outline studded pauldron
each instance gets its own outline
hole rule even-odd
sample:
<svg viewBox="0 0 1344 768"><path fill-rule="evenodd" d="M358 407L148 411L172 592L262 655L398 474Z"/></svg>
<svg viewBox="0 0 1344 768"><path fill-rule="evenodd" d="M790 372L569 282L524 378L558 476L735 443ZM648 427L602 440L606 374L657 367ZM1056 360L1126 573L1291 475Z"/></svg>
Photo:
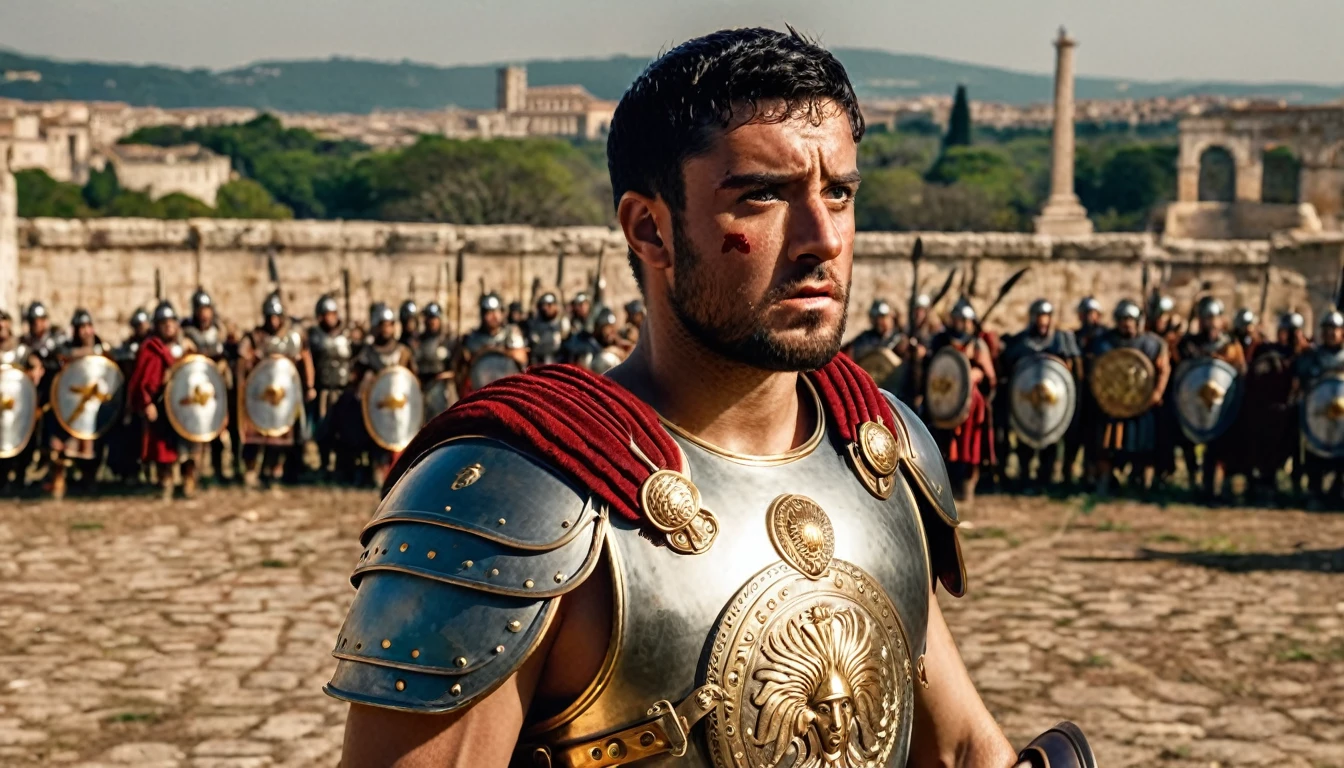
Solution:
<svg viewBox="0 0 1344 768"><path fill-rule="evenodd" d="M359 590L332 652L340 663L325 692L341 700L425 713L454 711L489 693L515 671L535 649L555 613L558 597L580 584L597 564L607 532L607 518L584 494L544 466L496 442L471 438L453 441L430 452L408 472L385 499L360 537L364 547L351 580Z"/></svg>

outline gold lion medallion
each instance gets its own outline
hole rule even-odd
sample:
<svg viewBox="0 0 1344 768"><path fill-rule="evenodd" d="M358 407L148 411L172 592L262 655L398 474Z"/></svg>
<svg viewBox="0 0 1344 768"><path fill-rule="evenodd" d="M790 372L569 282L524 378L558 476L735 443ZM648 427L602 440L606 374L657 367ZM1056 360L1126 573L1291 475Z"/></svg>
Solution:
<svg viewBox="0 0 1344 768"><path fill-rule="evenodd" d="M705 675L706 682L720 686L727 693L721 706L707 717L707 743L715 768L754 768L787 764L799 768L863 768L886 765L900 737L912 725L914 693L911 656L905 631L894 605L867 573L846 561L834 560L820 579L812 579L781 563L758 573L737 595L716 625Z"/></svg>
<svg viewBox="0 0 1344 768"><path fill-rule="evenodd" d="M770 539L781 559L811 579L819 579L827 569L833 557L835 545L833 525L824 510L812 500L804 496L793 494L785 494L776 498L767 510L767 526Z"/></svg>
<svg viewBox="0 0 1344 768"><path fill-rule="evenodd" d="M883 424L869 420L861 425L859 431L859 442L864 458L877 475L882 476L891 475L896 471L898 458L896 441L891 431Z"/></svg>

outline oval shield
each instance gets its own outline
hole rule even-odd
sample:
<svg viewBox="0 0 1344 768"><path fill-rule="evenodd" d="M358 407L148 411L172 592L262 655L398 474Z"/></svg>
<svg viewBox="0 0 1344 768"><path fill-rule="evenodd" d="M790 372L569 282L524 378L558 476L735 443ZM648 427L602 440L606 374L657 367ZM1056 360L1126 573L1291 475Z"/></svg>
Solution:
<svg viewBox="0 0 1344 768"><path fill-rule="evenodd" d="M1188 439L1197 444L1209 443L1224 434L1234 421L1239 410L1243 383L1236 369L1230 364L1220 359L1208 357L1186 360L1180 364L1175 373L1175 405L1181 428Z"/></svg>
<svg viewBox="0 0 1344 768"><path fill-rule="evenodd" d="M164 392L163 408L171 425L176 433L190 442L207 443L216 439L227 425L226 381L216 362L203 355L191 354L178 361L170 370Z"/></svg>
<svg viewBox="0 0 1344 768"><path fill-rule="evenodd" d="M426 422L445 411L457 401L459 397L454 376L449 372L444 372L429 382L423 389L425 418Z"/></svg>
<svg viewBox="0 0 1344 768"><path fill-rule="evenodd" d="M7 365L0 365L0 460L15 457L26 448L35 428L39 411L37 389L25 372L18 368Z"/></svg>
<svg viewBox="0 0 1344 768"><path fill-rule="evenodd" d="M70 360L55 377L51 385L50 400L52 412L60 426L73 437L84 440L98 439L116 423L124 400L123 386L125 379L120 369L113 360L102 355L90 354Z"/></svg>
<svg viewBox="0 0 1344 768"><path fill-rule="evenodd" d="M1116 347L1099 356L1094 363L1089 380L1090 388L1099 407L1106 415L1116 419L1131 419L1147 411L1156 385L1156 369L1152 361L1139 350L1127 347Z"/></svg>
<svg viewBox="0 0 1344 768"><path fill-rule="evenodd" d="M523 367L513 358L503 352L491 349L482 351L471 366L468 379L473 392L497 380L523 371Z"/></svg>
<svg viewBox="0 0 1344 768"><path fill-rule="evenodd" d="M424 401L418 379L409 369L401 366L390 366L382 370L364 386L361 399L361 408L365 426L372 440L382 448L395 452L403 450L410 442L424 422Z"/></svg>
<svg viewBox="0 0 1344 768"><path fill-rule="evenodd" d="M1307 450L1318 456L1326 458L1344 458L1344 372L1333 372L1313 382L1302 401L1300 417L1301 430Z"/></svg>
<svg viewBox="0 0 1344 768"><path fill-rule="evenodd" d="M1010 423L1019 440L1037 450L1051 446L1061 439L1071 423L1076 406L1077 396L1075 381L1071 371L1061 360L1049 354L1036 354L1018 361L1014 369L1010 383L1011 398L1009 411Z"/></svg>
<svg viewBox="0 0 1344 768"><path fill-rule="evenodd" d="M879 387L893 393L900 393L903 389L907 367L902 358L889 348L883 347L878 347L865 355L856 362L872 377Z"/></svg>
<svg viewBox="0 0 1344 768"><path fill-rule="evenodd" d="M292 428L299 417L303 402L303 389L298 369L290 358L277 354L269 357L257 364L249 374L243 388L243 414L254 429L262 435L274 437L284 435Z"/></svg>
<svg viewBox="0 0 1344 768"><path fill-rule="evenodd" d="M962 424L969 415L972 397L971 366L965 354L953 346L945 346L932 356L928 365L925 398L925 405L934 426L943 429L952 429Z"/></svg>

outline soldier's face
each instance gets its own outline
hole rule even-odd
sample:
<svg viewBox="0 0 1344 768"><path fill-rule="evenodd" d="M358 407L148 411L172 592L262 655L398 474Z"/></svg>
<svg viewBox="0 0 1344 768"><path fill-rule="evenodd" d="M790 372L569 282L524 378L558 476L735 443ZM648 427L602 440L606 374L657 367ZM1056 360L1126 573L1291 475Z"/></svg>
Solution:
<svg viewBox="0 0 1344 768"><path fill-rule="evenodd" d="M1138 321L1132 318L1123 318L1117 322L1117 329L1121 335L1127 338L1131 338L1137 334L1138 326Z"/></svg>
<svg viewBox="0 0 1344 768"><path fill-rule="evenodd" d="M12 337L11 321L4 319L0 321L0 340L6 340Z"/></svg>
<svg viewBox="0 0 1344 768"><path fill-rule="evenodd" d="M559 308L557 304L553 302L549 303L543 303L538 305L540 314L545 320L554 320L558 314Z"/></svg>
<svg viewBox="0 0 1344 768"><path fill-rule="evenodd" d="M140 337L144 337L150 332L151 328L150 324L146 322L134 324L132 327L133 335Z"/></svg>
<svg viewBox="0 0 1344 768"><path fill-rule="evenodd" d="M895 319L891 314L873 315L872 322L875 331L884 336L889 334L895 329Z"/></svg>
<svg viewBox="0 0 1344 768"><path fill-rule="evenodd" d="M88 346L92 345L96 336L93 325L86 323L75 327L75 337L80 346Z"/></svg>
<svg viewBox="0 0 1344 768"><path fill-rule="evenodd" d="M395 333L395 322L384 320L377 325L375 332L378 338L385 340L390 339Z"/></svg>
<svg viewBox="0 0 1344 768"><path fill-rule="evenodd" d="M40 336L46 333L49 327L49 319L45 317L37 317L29 321L31 335Z"/></svg>
<svg viewBox="0 0 1344 768"><path fill-rule="evenodd" d="M503 310L495 309L486 311L482 316L482 323L486 330L493 332L499 329L503 324Z"/></svg>
<svg viewBox="0 0 1344 768"><path fill-rule="evenodd" d="M264 324L266 328L273 332L278 330L281 326L282 320L281 316L277 315L269 315L264 319Z"/></svg>
<svg viewBox="0 0 1344 768"><path fill-rule="evenodd" d="M319 321L325 328L334 328L339 322L339 316L337 312L326 312L320 316Z"/></svg>
<svg viewBox="0 0 1344 768"><path fill-rule="evenodd" d="M1097 325L1100 321L1100 313L1095 310L1090 310L1080 314L1080 317L1083 324L1089 326Z"/></svg>
<svg viewBox="0 0 1344 768"><path fill-rule="evenodd" d="M438 333L441 330L442 324L441 318L432 316L425 319L426 331L432 334Z"/></svg>
<svg viewBox="0 0 1344 768"><path fill-rule="evenodd" d="M809 370L825 364L841 347L852 267L854 224L853 199L858 187L857 149L847 116L832 103L819 104L816 118L769 119L783 106L766 103L758 107L765 120L735 123L711 139L709 149L684 163L685 208L673 218L673 265L667 278L671 308L687 331L710 350L730 359L768 370Z"/></svg>
<svg viewBox="0 0 1344 768"><path fill-rule="evenodd" d="M1043 335L1049 332L1053 319L1052 315L1046 313L1042 313L1035 316L1034 321L1035 329L1038 335Z"/></svg>
<svg viewBox="0 0 1344 768"><path fill-rule="evenodd" d="M196 322L202 327L208 327L213 323L214 315L213 307L209 306L204 306L197 309L196 314Z"/></svg>
<svg viewBox="0 0 1344 768"><path fill-rule="evenodd" d="M1344 343L1344 328L1334 327L1327 327L1322 329L1322 335L1323 343L1331 347L1337 347Z"/></svg>
<svg viewBox="0 0 1344 768"><path fill-rule="evenodd" d="M602 326L596 330L596 337L599 343L604 347L614 345L618 339L618 330L614 324L610 324Z"/></svg>
<svg viewBox="0 0 1344 768"><path fill-rule="evenodd" d="M155 327L158 335L161 339L168 340L174 339L178 336L179 326L177 319L165 319L157 322Z"/></svg>
<svg viewBox="0 0 1344 768"><path fill-rule="evenodd" d="M571 303L571 311L574 317L581 319L586 319L588 316L591 308L589 302Z"/></svg>

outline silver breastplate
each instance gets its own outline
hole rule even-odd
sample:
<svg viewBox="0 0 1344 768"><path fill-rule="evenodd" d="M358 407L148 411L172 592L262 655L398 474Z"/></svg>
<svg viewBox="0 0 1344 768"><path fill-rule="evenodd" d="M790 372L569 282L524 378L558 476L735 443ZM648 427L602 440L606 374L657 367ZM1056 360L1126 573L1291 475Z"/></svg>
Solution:
<svg viewBox="0 0 1344 768"><path fill-rule="evenodd" d="M415 349L415 357L418 374L423 377L431 377L443 372L451 355L450 337L445 333L441 333L434 335L426 335L421 337Z"/></svg>
<svg viewBox="0 0 1344 768"><path fill-rule="evenodd" d="M708 552L685 556L651 540L649 528L621 519L611 519L618 596L609 672L576 707L532 728L533 740L551 744L576 743L640 721L656 701L677 702L708 681L726 690L724 714L709 714L693 732L685 758L663 754L639 765L740 767L775 764L768 754L795 744L828 766L905 766L912 726L913 698L924 653L930 579L928 550L914 497L899 472L889 501L870 495L831 440L823 436L809 453L781 463L723 456L677 435L704 506L717 518L719 534ZM783 565L781 540L833 544L834 560L803 561L799 570ZM803 575L815 565L818 579Z"/></svg>
<svg viewBox="0 0 1344 768"><path fill-rule="evenodd" d="M318 389L339 389L345 386L348 381L352 351L350 340L342 328L333 333L327 331L320 326L314 326L310 332L310 347L316 372Z"/></svg>
<svg viewBox="0 0 1344 768"><path fill-rule="evenodd" d="M9 365L22 368L26 366L29 352L26 345L20 343L8 349L0 349L0 365Z"/></svg>
<svg viewBox="0 0 1344 768"><path fill-rule="evenodd" d="M214 360L220 360L224 355L224 349L223 338L218 325L214 324L209 329L202 329L196 326L184 326L182 331L185 336L190 339L196 348L197 352Z"/></svg>
<svg viewBox="0 0 1344 768"><path fill-rule="evenodd" d="M561 318L547 321L536 317L528 326L528 335L531 349L530 354L534 363L551 363L558 362L560 357L560 351L567 329L567 323Z"/></svg>
<svg viewBox="0 0 1344 768"><path fill-rule="evenodd" d="M261 338L260 349L263 357L278 354L296 361L302 350L302 344L298 331L292 328L287 328L273 335L264 331L260 333Z"/></svg>

